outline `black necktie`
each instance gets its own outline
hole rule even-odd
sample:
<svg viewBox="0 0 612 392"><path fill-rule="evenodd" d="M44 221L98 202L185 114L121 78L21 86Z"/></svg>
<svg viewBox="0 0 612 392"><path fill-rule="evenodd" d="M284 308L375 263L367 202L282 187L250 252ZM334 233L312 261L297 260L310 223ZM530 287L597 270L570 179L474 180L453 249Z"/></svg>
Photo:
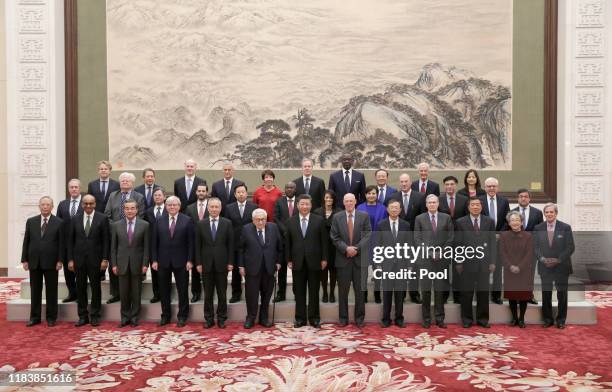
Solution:
<svg viewBox="0 0 612 392"><path fill-rule="evenodd" d="M351 185L350 181L349 172L350 171L346 170L344 180L347 191L351 190L350 189L350 185Z"/></svg>
<svg viewBox="0 0 612 392"><path fill-rule="evenodd" d="M161 207L158 206L156 210L157 211L155 216L156 218L156 219L160 217L161 215Z"/></svg>
<svg viewBox="0 0 612 392"><path fill-rule="evenodd" d="M396 225L396 221L393 221L392 224L392 233L395 239L397 239L397 232Z"/></svg>
<svg viewBox="0 0 612 392"><path fill-rule="evenodd" d="M263 246L265 245L264 237L263 236L263 232L262 230L258 230L258 236L260 244Z"/></svg>
<svg viewBox="0 0 612 392"><path fill-rule="evenodd" d="M48 226L48 218L45 217L43 220L43 223L41 227L41 237L43 237L45 233Z"/></svg>
<svg viewBox="0 0 612 392"><path fill-rule="evenodd" d="M310 179L308 176L305 180L305 194L309 194L310 186Z"/></svg>

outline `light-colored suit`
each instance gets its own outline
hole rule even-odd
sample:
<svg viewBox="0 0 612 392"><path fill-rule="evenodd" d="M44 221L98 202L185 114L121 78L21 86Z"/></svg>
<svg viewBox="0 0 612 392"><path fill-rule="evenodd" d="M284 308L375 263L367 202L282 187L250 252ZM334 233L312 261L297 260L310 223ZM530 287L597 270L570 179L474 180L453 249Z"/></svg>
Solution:
<svg viewBox="0 0 612 392"><path fill-rule="evenodd" d="M110 193L104 212L107 217L113 222L117 221L121 219L121 198L122 194L121 190ZM138 218L144 218L146 209L145 204L145 197L141 194L133 190L132 189L128 199L136 200L138 209Z"/></svg>
<svg viewBox="0 0 612 392"><path fill-rule="evenodd" d="M340 322L348 322L348 297L351 283L352 281L355 298L355 310L354 314L355 322L359 324L362 323L365 317L365 309L364 294L362 290L366 288L368 260L367 256L369 241L371 234L371 226L368 214L360 211L354 210L353 236L352 243L349 242L348 221L348 216L346 211L342 211L337 213L333 216L330 236L335 247L336 256L335 263L337 274L339 293L339 316ZM358 248L358 252L357 256L350 258L346 256L346 251L349 246L354 246Z"/></svg>

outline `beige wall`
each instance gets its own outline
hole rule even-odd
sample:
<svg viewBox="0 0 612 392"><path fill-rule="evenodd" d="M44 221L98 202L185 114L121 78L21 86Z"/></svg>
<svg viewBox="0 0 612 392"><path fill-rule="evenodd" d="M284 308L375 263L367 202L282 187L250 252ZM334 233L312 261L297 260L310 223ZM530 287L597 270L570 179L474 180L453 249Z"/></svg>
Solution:
<svg viewBox="0 0 612 392"><path fill-rule="evenodd" d="M0 0L0 194L7 195L7 143L6 94L6 82L7 78L6 71L6 56L5 39L6 35L5 16L5 0ZM8 249L7 242L8 234L6 225L0 225L0 268L7 268L8 264ZM3 196L0 203L0 218L3 222L7 219L8 211L7 198Z"/></svg>

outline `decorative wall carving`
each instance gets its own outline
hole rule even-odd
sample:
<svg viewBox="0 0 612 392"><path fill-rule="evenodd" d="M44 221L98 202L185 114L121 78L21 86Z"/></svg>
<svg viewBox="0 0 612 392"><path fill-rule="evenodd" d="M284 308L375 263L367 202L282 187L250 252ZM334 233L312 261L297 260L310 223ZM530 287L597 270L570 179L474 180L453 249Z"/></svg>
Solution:
<svg viewBox="0 0 612 392"><path fill-rule="evenodd" d="M602 118L577 118L575 124L576 137L575 142L577 146L601 146L603 142L603 134L604 122Z"/></svg>
<svg viewBox="0 0 612 392"><path fill-rule="evenodd" d="M593 178L577 178L576 182L575 191L575 204L603 204L603 189L602 178L598 177Z"/></svg>

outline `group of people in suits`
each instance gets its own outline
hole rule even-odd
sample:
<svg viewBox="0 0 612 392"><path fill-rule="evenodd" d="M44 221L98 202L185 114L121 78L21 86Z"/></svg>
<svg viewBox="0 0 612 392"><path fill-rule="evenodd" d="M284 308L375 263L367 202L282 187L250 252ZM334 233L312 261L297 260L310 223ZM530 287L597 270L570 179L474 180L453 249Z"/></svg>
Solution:
<svg viewBox="0 0 612 392"><path fill-rule="evenodd" d="M192 159L184 162L185 175L174 182L173 195L167 196L163 187L155 183L155 170L148 168L142 171L143 184L135 188L135 175L125 172L115 181L110 176L112 167L109 161L98 162L99 179L89 182L86 195L82 195L78 178L68 181L68 198L59 203L56 216L52 214L53 202L47 195L39 200L40 214L27 220L21 261L30 274L32 301L29 325L40 324L43 279L46 291L46 320L50 326L56 324L58 271L63 268L69 295L63 302L78 301L78 325L99 325L101 314L101 282L109 269L110 297L107 303L120 302L121 326L138 325L144 276L150 268L153 285L152 303L161 302L160 327L171 322L172 278L178 294L177 326L184 326L189 318L189 281L193 302L199 301L204 291L204 326L224 328L228 310L226 293L229 273L231 277L231 304L241 300L244 281L247 316L243 327L270 326L269 303L285 301L288 269L292 271L295 306L295 326L320 326L319 302L336 302L335 287L337 282L339 323L347 326L349 294L352 284L355 302L353 320L359 326L364 325L369 275L373 277L375 302L384 304L381 325L404 327L403 304L406 297L422 307L422 327L430 328L432 322L445 329L444 305L452 292L454 302L461 304L462 325L467 328L475 323L488 328L489 301L502 304L502 292L509 301L514 325L525 327L524 317L528 302L534 303L533 282L536 269L542 278L544 326L564 327L567 313L567 287L574 247L571 226L557 220L557 205L547 203L543 212L530 205L530 191L521 188L517 193L519 206L511 211L509 201L499 193L498 180L486 178L483 190L476 170L466 171L463 189L457 190L458 179L451 175L443 179L444 192L440 193L440 185L429 178L429 164L418 165L419 178L413 182L407 173L400 174L398 190L389 185L389 173L383 168L375 172L375 185L367 186L364 174L354 169L354 158L349 154L341 155L342 169L331 174L327 190L323 179L312 175L313 160L303 159L301 176L286 184L283 192L274 184L275 172L264 169L261 183L249 202L247 184L235 178L232 163L223 164L223 178L213 184L210 193L206 180L196 175L197 165ZM480 259L461 262L438 255L420 257L415 265L393 257L378 265L372 262L372 247L398 244L432 247L481 246L486 250ZM397 279L392 281L377 279L375 271L393 272L422 268L448 278ZM552 287L557 288L559 309L553 320ZM91 289L91 304L88 310L88 282ZM475 318L472 310L474 297L476 302Z"/></svg>

